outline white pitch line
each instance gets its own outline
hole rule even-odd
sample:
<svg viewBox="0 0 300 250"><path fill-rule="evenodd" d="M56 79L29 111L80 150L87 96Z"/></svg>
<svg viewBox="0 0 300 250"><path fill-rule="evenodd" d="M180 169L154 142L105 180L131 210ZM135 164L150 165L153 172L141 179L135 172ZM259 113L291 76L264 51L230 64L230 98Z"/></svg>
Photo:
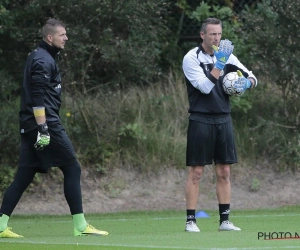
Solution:
<svg viewBox="0 0 300 250"><path fill-rule="evenodd" d="M278 246L274 247L256 247L236 248L202 248L196 247L178 246L154 246L134 245L114 244L107 244L87 243L75 243L55 243L39 242L22 240L18 239L19 240L5 240L1 242L20 243L26 243L36 245L34 244L49 245L54 245L52 244L60 245L64 245L85 246L97 246L122 247L127 247L131 249L134 248L140 248L159 249L176 249L197 250L265 250L278 249ZM299 246L280 246L280 249L299 249Z"/></svg>
<svg viewBox="0 0 300 250"><path fill-rule="evenodd" d="M170 220L185 219L185 218L184 214L183 216L173 217L164 217L136 218L131 218L107 219L93 219L89 221L136 221L155 220ZM230 215L230 217L235 218L258 218L266 217L264 218L271 217L300 217L300 214L286 214L282 213L284 214L277 214L271 215L273 214L261 215ZM70 220L55 220L51 223L65 223L72 222L71 218ZM36 223L36 221L32 221L32 220L36 220L36 218L29 221L23 221L19 223L25 224L29 224ZM86 215L86 218L88 222L89 220L89 215ZM14 221L12 218L11 223L14 223ZM209 219L210 217L208 218L203 218L205 219ZM42 220L44 219L42 218L38 218ZM216 217L219 215L215 215Z"/></svg>

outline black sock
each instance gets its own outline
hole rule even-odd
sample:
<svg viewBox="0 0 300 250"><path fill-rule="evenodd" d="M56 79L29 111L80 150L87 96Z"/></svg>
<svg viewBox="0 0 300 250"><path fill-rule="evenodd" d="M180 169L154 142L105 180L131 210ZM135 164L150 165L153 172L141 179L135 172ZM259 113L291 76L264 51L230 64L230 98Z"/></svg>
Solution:
<svg viewBox="0 0 300 250"><path fill-rule="evenodd" d="M192 221L196 222L195 214L195 210L188 210L190 209L186 210L187 216L187 223L188 221Z"/></svg>
<svg viewBox="0 0 300 250"><path fill-rule="evenodd" d="M230 204L219 204L219 210L220 220L220 224L224 221L229 220L230 206Z"/></svg>

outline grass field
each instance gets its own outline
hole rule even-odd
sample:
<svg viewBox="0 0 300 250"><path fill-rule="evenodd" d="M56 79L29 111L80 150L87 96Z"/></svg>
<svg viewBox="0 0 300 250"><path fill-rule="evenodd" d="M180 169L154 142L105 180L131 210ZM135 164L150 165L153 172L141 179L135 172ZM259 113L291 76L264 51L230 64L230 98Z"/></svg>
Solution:
<svg viewBox="0 0 300 250"><path fill-rule="evenodd" d="M141 250L144 249L160 249L169 250L174 249L225 250L234 250L241 249L245 250L294 249L300 249L300 238L286 239L287 237L300 235L300 206L269 210L250 210L232 211L230 217L231 221L238 226L242 228L242 231L230 232L220 232L217 230L219 217L217 211L204 211L211 217L207 218L198 218L197 223L201 230L201 233L188 233L184 232L185 215L183 211L164 211L134 212L103 214L92 214L86 215L88 222L100 229L109 231L110 235L101 237L90 236L84 237L76 237L72 236L72 222L70 216L13 216L9 224L15 232L26 237L15 239L0 239L0 250L24 250L47 249L51 250L96 249L106 249L110 250L125 249ZM271 237L283 239L269 240Z"/></svg>

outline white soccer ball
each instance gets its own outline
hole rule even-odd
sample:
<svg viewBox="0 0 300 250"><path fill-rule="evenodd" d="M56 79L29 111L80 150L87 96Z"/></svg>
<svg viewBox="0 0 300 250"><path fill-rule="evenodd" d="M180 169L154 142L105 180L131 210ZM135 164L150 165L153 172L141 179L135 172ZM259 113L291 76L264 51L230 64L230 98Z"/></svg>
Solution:
<svg viewBox="0 0 300 250"><path fill-rule="evenodd" d="M226 74L224 78L223 79L222 85L225 92L227 94L231 96L240 96L244 94L246 92L237 92L235 88L234 87L234 83L238 80L238 76L239 77L237 72L231 72L227 74Z"/></svg>

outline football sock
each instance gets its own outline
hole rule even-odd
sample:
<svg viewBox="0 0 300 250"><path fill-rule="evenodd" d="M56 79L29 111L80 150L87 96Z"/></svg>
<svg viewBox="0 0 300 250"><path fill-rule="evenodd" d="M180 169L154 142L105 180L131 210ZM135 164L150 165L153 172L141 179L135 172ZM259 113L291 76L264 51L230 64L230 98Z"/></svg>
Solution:
<svg viewBox="0 0 300 250"><path fill-rule="evenodd" d="M187 216L187 222L190 221L195 221L196 223L195 214L195 210L188 210L190 209L186 210Z"/></svg>
<svg viewBox="0 0 300 250"><path fill-rule="evenodd" d="M74 227L76 230L81 232L85 230L87 226L87 222L86 221L83 213L79 214L77 214L73 215L73 221Z"/></svg>
<svg viewBox="0 0 300 250"><path fill-rule="evenodd" d="M1 214L0 217L0 232L4 231L6 228L8 224L8 221L10 217L4 214Z"/></svg>
<svg viewBox="0 0 300 250"><path fill-rule="evenodd" d="M230 206L230 204L219 204L219 210L220 220L220 224L224 221L229 220Z"/></svg>

